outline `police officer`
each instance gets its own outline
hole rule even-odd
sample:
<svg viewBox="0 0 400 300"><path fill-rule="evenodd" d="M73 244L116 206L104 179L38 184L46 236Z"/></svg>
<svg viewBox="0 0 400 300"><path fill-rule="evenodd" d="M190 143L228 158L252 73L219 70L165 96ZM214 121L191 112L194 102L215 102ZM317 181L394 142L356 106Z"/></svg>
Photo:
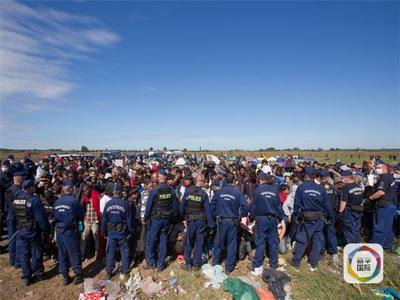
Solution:
<svg viewBox="0 0 400 300"><path fill-rule="evenodd" d="M395 218L395 227L394 225L395 232L394 230L395 235L399 240L400 238L400 164L397 164L394 169L395 173L394 174L394 178L397 185L397 195L395 198L395 205L397 209L398 213L396 217Z"/></svg>
<svg viewBox="0 0 400 300"><path fill-rule="evenodd" d="M338 213L339 211L340 197L338 191L332 183L330 183L329 170L323 169L319 171L321 180L321 184L325 191L327 195L329 201L332 208L333 218L332 222L327 222L325 223L323 232L324 234L325 243L323 243L321 253L324 253L327 248L328 253L332 255L332 260L334 264L338 264L338 259L337 238L336 231L335 227Z"/></svg>
<svg viewBox="0 0 400 300"><path fill-rule="evenodd" d="M186 189L182 199L181 210L181 216L184 216L187 226L187 230L184 242L184 254L185 264L181 267L186 270L190 270L193 266L193 270L198 271L202 264L202 256L207 223L210 228L215 227L209 203L209 199L206 193L202 188L205 182L203 175L199 174L196 177L196 181L195 186L192 186ZM192 249L193 251L193 262L192 259Z"/></svg>
<svg viewBox="0 0 400 300"><path fill-rule="evenodd" d="M130 263L129 246L128 242L133 229L132 216L128 201L125 201L120 198L122 188L120 184L114 182L113 197L109 200L105 206L102 219L102 230L108 239L106 249L106 265L107 279L111 279L113 271L115 267L115 253L118 247L120 249L121 259L121 268L126 278L128 276Z"/></svg>
<svg viewBox="0 0 400 300"><path fill-rule="evenodd" d="M293 257L291 263L295 268L299 267L302 258L309 243L312 243L311 251L309 256L310 268L311 271L316 271L319 261L323 239L323 235L322 231L324 226L324 219L326 214L329 222L333 222L333 216L332 209L324 189L322 186L314 182L315 174L315 170L310 167L305 167L304 171L305 181L297 188L294 201L294 210L293 215L299 224L295 239L296 242Z"/></svg>
<svg viewBox="0 0 400 300"><path fill-rule="evenodd" d="M69 274L69 266L71 266L75 275L73 283L77 285L83 282L82 261L80 246L80 241L79 222L83 220L84 214L78 199L72 196L74 185L73 179L66 179L63 184L63 194L54 204L53 212L56 231L56 238L58 249L58 257L59 271L63 278L64 286L68 285L71 281Z"/></svg>
<svg viewBox="0 0 400 300"><path fill-rule="evenodd" d="M13 203L14 199L23 193L22 187L23 179L23 172L20 168L13 173L13 184L8 190L8 194L9 198L7 204L8 210L6 222L7 223L8 239L9 263L17 268L21 266L19 255L18 256L16 245L16 238L17 226L15 218L10 207Z"/></svg>
<svg viewBox="0 0 400 300"><path fill-rule="evenodd" d="M347 170L342 172L341 175L344 179L344 184L341 197L339 212L342 218L342 230L345 242L345 244L352 243L360 243L360 234L361 220L363 208L362 201L363 203L363 191L360 185L355 183L354 176L351 171Z"/></svg>
<svg viewBox="0 0 400 300"><path fill-rule="evenodd" d="M216 218L217 224L216 244L215 245L213 257L213 265L221 264L222 251L226 248L225 272L230 273L234 270L236 258L237 246L237 233L239 221L239 217L244 217L248 215L249 208L244 195L234 186L234 175L231 173L226 173L225 183L220 190L215 193L210 203L214 218Z"/></svg>
<svg viewBox="0 0 400 300"><path fill-rule="evenodd" d="M284 215L279 197L279 186L275 185L273 176L260 171L258 175L260 185L254 190L253 202L250 208L250 214L252 218L255 218L255 235L256 253L253 261L254 275L258 276L262 274L263 270L263 265L266 243L268 243L269 255L269 263L271 268L276 269L278 266L278 248L279 240L277 230L277 220L283 221ZM285 225L282 221L281 225L285 231Z"/></svg>
<svg viewBox="0 0 400 300"><path fill-rule="evenodd" d="M35 280L38 281L43 279L44 266L43 265L43 252L41 238L41 232L50 233L50 228L42 202L38 197L34 195L34 180L25 180L22 185L23 193L16 195L11 207L12 213L16 221L18 231L16 245L22 268L22 275L25 287L29 285Z"/></svg>
<svg viewBox="0 0 400 300"><path fill-rule="evenodd" d="M159 169L158 179L159 185L152 189L149 195L146 207L145 216L146 223L149 223L149 229L147 233L146 247L145 252L147 267L153 269L157 267L158 271L162 271L165 267L165 261L167 254L168 231L171 225L171 221L179 216L179 209L176 197L176 193L174 189L166 184L166 178L167 172L163 169Z"/></svg>
<svg viewBox="0 0 400 300"><path fill-rule="evenodd" d="M381 175L380 176L376 184L376 192L368 197L368 199L375 202L375 212L371 243L380 243L384 249L388 251L393 251L393 224L396 212L396 208L394 204L396 193L396 185L394 175L388 172L388 166L383 163L379 163L376 168L377 173Z"/></svg>
<svg viewBox="0 0 400 300"><path fill-rule="evenodd" d="M1 168L0 177L0 241L2 241L3 233L3 223L6 219L7 213L7 207L9 203L9 199L7 198L10 198L8 190L12 184L10 173L10 162L6 159L2 164ZM3 253L3 248L0 244L1 253Z"/></svg>

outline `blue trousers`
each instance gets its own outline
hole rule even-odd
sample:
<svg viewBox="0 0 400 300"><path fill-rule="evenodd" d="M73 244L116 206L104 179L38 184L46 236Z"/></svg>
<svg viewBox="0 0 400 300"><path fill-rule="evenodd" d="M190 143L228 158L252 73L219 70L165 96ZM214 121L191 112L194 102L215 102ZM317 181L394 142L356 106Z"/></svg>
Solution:
<svg viewBox="0 0 400 300"><path fill-rule="evenodd" d="M352 211L349 209L345 209L343 216L342 230L345 242L345 244L354 243L360 243L360 239L361 239L360 235L361 219L362 215L363 214Z"/></svg>
<svg viewBox="0 0 400 300"><path fill-rule="evenodd" d="M309 257L309 262L313 267L317 267L319 262L320 255L323 239L323 235L322 231L324 226L323 220L316 220L318 221L307 222L303 224L299 225L299 227L295 238L296 242L294 251L294 255L292 260L295 265L299 265L309 243L312 243L311 250Z"/></svg>
<svg viewBox="0 0 400 300"><path fill-rule="evenodd" d="M56 232L56 237L58 249L58 257L59 273L65 276L68 275L69 267L71 267L75 274L82 274L82 259L80 245L80 235L78 230L67 230L64 232L58 229Z"/></svg>
<svg viewBox="0 0 400 300"><path fill-rule="evenodd" d="M43 258L43 253L41 243L40 232L36 231L29 231L25 229L21 229L17 235L17 239L16 246L19 259L21 263L22 271L22 276L25 280L29 278L33 275L36 276L40 276L44 273Z"/></svg>
<svg viewBox="0 0 400 300"><path fill-rule="evenodd" d="M321 253L324 253L326 249L330 254L337 254L338 251L337 246L337 238L335 226L332 222L332 224L326 224L324 225L323 234L323 240L322 244Z"/></svg>
<svg viewBox="0 0 400 300"><path fill-rule="evenodd" d="M229 271L233 271L235 266L237 249L237 224L230 221L220 221L217 229L216 240L213 257L213 264L216 265L221 263L222 253L226 245L226 251L225 270Z"/></svg>
<svg viewBox="0 0 400 300"><path fill-rule="evenodd" d="M268 244L269 254L269 263L270 267L274 269L278 267L278 246L279 242L277 230L276 218L262 216L264 217L257 216L256 220L255 231L255 238L256 252L255 257L252 265L256 268L262 266L264 259L265 249L266 243Z"/></svg>
<svg viewBox="0 0 400 300"><path fill-rule="evenodd" d="M204 238L206 227L206 222L198 220L194 221L188 222L187 232L186 233L184 243L184 255L186 265L201 266L202 264L202 257L204 242ZM193 252L193 263L192 260L192 250Z"/></svg>
<svg viewBox="0 0 400 300"><path fill-rule="evenodd" d="M378 208L376 211L376 216L374 219L371 243L379 243L383 248L383 249L391 251L393 248L393 240L394 236L393 231L393 224L396 212L396 206L390 203L387 207L383 208Z"/></svg>
<svg viewBox="0 0 400 300"><path fill-rule="evenodd" d="M15 266L20 266L21 264L17 250L16 244L17 238L15 237L13 241L10 242L8 246L9 256L9 261L10 265ZM7 236L8 240L10 240L17 230L14 222L12 221L7 221Z"/></svg>
<svg viewBox="0 0 400 300"><path fill-rule="evenodd" d="M122 234L118 232L114 233L111 231L108 236L106 254L106 270L110 275L115 267L115 253L119 247L120 251L121 257L121 269L123 273L129 273L130 258L129 251L129 247L126 234Z"/></svg>
<svg viewBox="0 0 400 300"><path fill-rule="evenodd" d="M167 256L167 252L168 232L170 225L170 220L155 219L151 219L150 227L147 233L146 246L145 252L146 260L148 266L156 266L160 269L164 268L165 264L165 260Z"/></svg>

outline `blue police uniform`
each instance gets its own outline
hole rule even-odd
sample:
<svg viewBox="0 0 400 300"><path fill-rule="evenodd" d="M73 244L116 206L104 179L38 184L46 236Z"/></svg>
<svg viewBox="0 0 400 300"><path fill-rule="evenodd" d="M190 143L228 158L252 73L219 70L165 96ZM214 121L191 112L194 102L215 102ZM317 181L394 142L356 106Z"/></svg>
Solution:
<svg viewBox="0 0 400 300"><path fill-rule="evenodd" d="M325 191L322 186L316 183L312 180L306 180L304 183L300 184L295 193L294 206L294 216L301 223L297 231L295 239L296 243L292 260L293 266L299 266L302 258L309 243L312 243L311 251L309 257L309 261L312 267L317 267L318 265L323 239L323 235L322 231L324 226L324 218L326 213L328 221L333 222L333 216L332 209ZM314 171L308 171L310 175Z"/></svg>
<svg viewBox="0 0 400 300"><path fill-rule="evenodd" d="M371 243L378 243L382 245L383 249L390 251L392 251L393 245L393 224L396 213L396 208L394 204L395 199L396 195L396 185L395 180L393 174L383 174L378 180L376 187L376 191L383 191L385 195L376 201L376 208L373 226L372 237Z"/></svg>
<svg viewBox="0 0 400 300"><path fill-rule="evenodd" d="M146 258L147 266L152 268L156 267L161 271L165 266L165 261L167 254L168 231L171 225L171 220L179 216L179 210L175 190L167 185L166 183L160 183L157 187L153 188L150 192L146 206L145 219L149 224L149 228L147 233L145 254Z"/></svg>
<svg viewBox="0 0 400 300"><path fill-rule="evenodd" d="M216 265L221 263L221 256L226 244L227 248L226 249L227 257L226 255L225 268L226 272L232 272L235 266L237 247L237 230L239 217L247 216L249 208L244 195L236 188L231 185L225 184L219 191L215 193L210 203L214 218L217 218L217 231L216 240L213 257L213 264Z"/></svg>
<svg viewBox="0 0 400 300"><path fill-rule="evenodd" d="M256 253L253 262L253 267L256 268L262 266L264 260L265 246L268 243L269 254L270 258L269 263L271 268L278 268L278 247L279 241L277 231L277 219L281 220L285 217L283 211L279 197L279 187L276 185L270 185L264 183L255 189L253 198L253 202L250 208L250 214L253 219L254 217L256 221L255 228L255 235Z"/></svg>
<svg viewBox="0 0 400 300"><path fill-rule="evenodd" d="M84 216L83 210L78 200L70 194L65 194L55 201L53 211L56 233L56 238L58 249L58 255L59 273L63 275L67 279L70 265L72 269L77 276L82 276L82 259L80 245L80 241L79 222L83 220Z"/></svg>
<svg viewBox="0 0 400 300"><path fill-rule="evenodd" d="M330 254L337 254L338 251L337 246L337 236L335 227L338 214L340 199L339 195L339 191L331 184L327 182L322 182L321 185L325 190L329 201L331 205L334 218L332 222L327 222L324 226L323 233L324 241L322 245L321 253L324 253L326 249Z"/></svg>
<svg viewBox="0 0 400 300"><path fill-rule="evenodd" d="M21 265L18 253L17 252L16 242L16 238L11 239L15 234L16 236L17 228L16 221L12 212L12 208L11 210L9 206L6 219L7 229L7 237L9 242L8 246L9 256L9 261L10 265L18 267L22 266ZM21 186L15 185L15 184L11 186L9 190L10 194L10 204L7 205L11 205L13 201L23 193Z"/></svg>
<svg viewBox="0 0 400 300"><path fill-rule="evenodd" d="M16 195L11 207L12 213L16 221L18 231L17 236L16 246L22 269L22 277L28 284L31 279L32 275L39 279L42 276L44 271L43 260L43 252L41 240L41 232L50 233L50 228L44 207L41 201L37 196L23 192L23 193ZM23 183L23 188L26 189L34 186L34 180L28 180Z"/></svg>
<svg viewBox="0 0 400 300"><path fill-rule="evenodd" d="M360 243L360 234L361 220L363 208L362 204L363 200L363 191L361 187L355 183L343 185L341 201L346 202L346 207L343 212L342 221L342 230L345 241L346 244L351 243Z"/></svg>
<svg viewBox="0 0 400 300"><path fill-rule="evenodd" d="M113 197L106 204L103 212L102 223L102 230L106 235L108 239L107 241L106 258L106 268L107 274L111 275L112 272L115 266L115 253L118 247L120 249L121 257L121 269L123 273L127 274L129 271L130 260L128 239L130 235L133 231L131 210L127 201L125 201L118 197Z"/></svg>
<svg viewBox="0 0 400 300"><path fill-rule="evenodd" d="M201 187L193 186L185 190L183 197L181 207L181 216L185 217L187 224L187 230L184 242L184 254L185 264L189 266L198 267L202 266L202 256L204 243L204 239L207 225L210 227L215 227L211 211L208 197L204 190ZM193 263L192 260L192 249L193 251Z"/></svg>
<svg viewBox="0 0 400 300"><path fill-rule="evenodd" d="M400 175L394 174L394 178L397 185L397 194L395 198L395 205L397 210L397 214L395 218L395 224L394 226L395 232L394 232L397 238L400 239ZM398 170L400 169L400 165L397 165L396 168Z"/></svg>

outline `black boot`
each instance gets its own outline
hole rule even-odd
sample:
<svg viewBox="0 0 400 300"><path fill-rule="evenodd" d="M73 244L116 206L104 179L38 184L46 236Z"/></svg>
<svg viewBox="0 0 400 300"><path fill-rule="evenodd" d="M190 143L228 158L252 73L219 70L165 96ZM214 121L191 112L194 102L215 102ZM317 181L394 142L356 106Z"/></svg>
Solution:
<svg viewBox="0 0 400 300"><path fill-rule="evenodd" d="M46 279L44 274L39 274L41 275L37 275L33 278L36 279L33 281L37 282L42 281Z"/></svg>
<svg viewBox="0 0 400 300"><path fill-rule="evenodd" d="M72 278L67 274L68 275L63 275L63 285L66 286L70 284L72 280Z"/></svg>
<svg viewBox="0 0 400 300"><path fill-rule="evenodd" d="M24 278L23 281L24 282L24 286L27 287L30 285L31 285L32 281L31 278L27 277L29 278Z"/></svg>
<svg viewBox="0 0 400 300"><path fill-rule="evenodd" d="M76 274L73 281L74 285L77 285L83 283L84 280L83 275L84 274Z"/></svg>

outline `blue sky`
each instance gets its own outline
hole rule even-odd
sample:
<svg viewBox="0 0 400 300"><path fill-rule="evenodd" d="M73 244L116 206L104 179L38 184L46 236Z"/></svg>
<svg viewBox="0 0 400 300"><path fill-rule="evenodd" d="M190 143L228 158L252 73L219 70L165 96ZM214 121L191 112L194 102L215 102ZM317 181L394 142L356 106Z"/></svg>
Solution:
<svg viewBox="0 0 400 300"><path fill-rule="evenodd" d="M400 147L399 28L399 2L341 2L118 2L25 2L1 1L0 81L1 99L1 147L18 148L53 148L76 149L83 145L93 148L143 149L151 147L221 149L241 148L246 149L299 147L303 148L358 147L385 148Z"/></svg>

